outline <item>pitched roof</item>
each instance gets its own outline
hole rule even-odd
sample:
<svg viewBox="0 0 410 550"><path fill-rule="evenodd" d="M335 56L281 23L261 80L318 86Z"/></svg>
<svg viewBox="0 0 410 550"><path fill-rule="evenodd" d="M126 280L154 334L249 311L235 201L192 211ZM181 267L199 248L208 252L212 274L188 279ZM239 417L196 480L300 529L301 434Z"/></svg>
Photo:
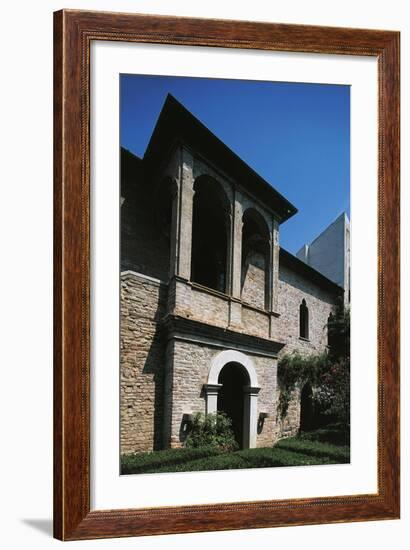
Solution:
<svg viewBox="0 0 410 550"><path fill-rule="evenodd" d="M191 147L214 163L243 188L255 196L269 208L278 214L281 222L286 221L297 212L296 207L292 204L264 179L258 174L179 102L172 95L168 94L158 119L154 130L144 155L144 163L158 165L159 160L169 151L172 144L180 141Z"/></svg>

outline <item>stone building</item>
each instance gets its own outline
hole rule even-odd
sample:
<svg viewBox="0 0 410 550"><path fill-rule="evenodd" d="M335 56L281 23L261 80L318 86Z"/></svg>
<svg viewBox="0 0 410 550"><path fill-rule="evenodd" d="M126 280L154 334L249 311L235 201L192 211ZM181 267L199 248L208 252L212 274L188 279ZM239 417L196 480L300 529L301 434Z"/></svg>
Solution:
<svg viewBox="0 0 410 550"><path fill-rule="evenodd" d="M303 354L325 350L327 345L327 320L342 289L323 275L279 246L280 225L297 212L295 207L245 163L176 100L168 95L142 160L121 149L121 452L143 451L181 446L189 429L191 414L224 410L231 418L236 439L242 448L270 446L280 437L298 432L301 417L300 390L294 396L285 419L278 418L277 360L281 353L297 350Z"/></svg>

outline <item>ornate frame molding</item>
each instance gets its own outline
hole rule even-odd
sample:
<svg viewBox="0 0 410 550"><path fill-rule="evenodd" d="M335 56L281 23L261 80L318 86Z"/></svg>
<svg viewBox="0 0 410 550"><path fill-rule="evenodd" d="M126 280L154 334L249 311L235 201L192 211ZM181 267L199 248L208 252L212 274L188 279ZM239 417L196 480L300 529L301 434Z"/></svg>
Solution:
<svg viewBox="0 0 410 550"><path fill-rule="evenodd" d="M54 533L57 538L67 540L279 526L398 518L400 505L399 444L399 107L399 48L400 36L398 32L217 20L210 20L130 14L63 10L54 14L54 268ZM90 468L89 435L90 416L89 359L90 344L89 327L90 318L89 271L90 262L89 235L90 210L89 205L89 100L90 46L92 40L157 43L300 52L373 56L378 59L379 100L378 237L378 389L378 494L271 501L123 510L90 510Z"/></svg>

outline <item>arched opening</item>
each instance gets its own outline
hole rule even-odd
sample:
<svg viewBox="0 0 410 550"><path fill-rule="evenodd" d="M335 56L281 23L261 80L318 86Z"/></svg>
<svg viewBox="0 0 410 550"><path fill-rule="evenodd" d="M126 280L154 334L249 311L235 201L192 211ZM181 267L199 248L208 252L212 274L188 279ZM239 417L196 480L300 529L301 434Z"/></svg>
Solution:
<svg viewBox="0 0 410 550"><path fill-rule="evenodd" d="M309 312L305 299L303 299L301 304L300 307L299 315L300 325L300 330L299 335L300 337L305 339L309 339Z"/></svg>
<svg viewBox="0 0 410 550"><path fill-rule="evenodd" d="M251 383L246 369L241 365L237 363L228 363L222 369L219 375L218 382L221 386L219 391L217 405L217 410L225 413L232 420L232 428L236 440L240 448L244 448L245 415L249 415L249 411L246 410L245 389Z"/></svg>
<svg viewBox="0 0 410 550"><path fill-rule="evenodd" d="M243 404L243 429L242 444L243 448L256 448L258 413L258 396L260 388L258 384L258 377L252 359L244 353L234 350L224 350L219 353L213 358L211 363L207 382L204 386L204 396L206 400L206 413L215 413L218 409L218 405L223 411L227 403L219 400L219 394L224 384L220 381L220 377L223 370L230 365L234 365L239 378L237 389L241 386L241 391L233 391L233 394L239 395L239 399ZM227 378L225 381L225 390L226 392L230 385L229 378L229 374L226 374ZM225 374L222 378L222 382L224 381Z"/></svg>
<svg viewBox="0 0 410 550"><path fill-rule="evenodd" d="M269 234L269 229L264 219L260 213L251 207L250 209L246 210L243 216L242 245L241 287L241 296L242 300L252 305L261 309L269 309L269 245L270 241Z"/></svg>
<svg viewBox="0 0 410 550"><path fill-rule="evenodd" d="M313 394L311 385L308 383L306 383L303 388L301 393L300 410L300 431L309 431L313 429L314 419L314 413Z"/></svg>
<svg viewBox="0 0 410 550"><path fill-rule="evenodd" d="M194 282L221 292L227 292L227 254L230 229L229 218L230 207L229 202L220 184L208 176L201 176L195 180L194 188L192 234L192 253L191 278Z"/></svg>

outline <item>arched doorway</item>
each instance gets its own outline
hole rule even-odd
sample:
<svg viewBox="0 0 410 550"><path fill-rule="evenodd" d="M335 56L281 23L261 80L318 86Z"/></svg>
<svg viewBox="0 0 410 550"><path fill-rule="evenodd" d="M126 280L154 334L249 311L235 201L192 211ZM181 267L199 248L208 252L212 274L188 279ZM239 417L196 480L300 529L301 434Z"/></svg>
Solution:
<svg viewBox="0 0 410 550"><path fill-rule="evenodd" d="M207 382L204 386L204 395L206 402L206 414L214 413L218 410L225 410L229 416L233 415L235 423L235 436L242 448L252 448L256 447L257 430L258 396L260 390L254 365L250 357L241 352L233 350L226 350L216 354L211 363Z"/></svg>
<svg viewBox="0 0 410 550"><path fill-rule="evenodd" d="M306 383L303 388L301 393L300 410L300 431L309 431L313 429L314 417L313 392L310 384Z"/></svg>
<svg viewBox="0 0 410 550"><path fill-rule="evenodd" d="M221 386L218 396L217 405L217 410L225 413L231 419L233 432L236 440L240 448L244 448L244 433L245 395L245 389L249 386L250 380L246 369L241 365L237 363L228 363L223 368L220 373L218 381Z"/></svg>

